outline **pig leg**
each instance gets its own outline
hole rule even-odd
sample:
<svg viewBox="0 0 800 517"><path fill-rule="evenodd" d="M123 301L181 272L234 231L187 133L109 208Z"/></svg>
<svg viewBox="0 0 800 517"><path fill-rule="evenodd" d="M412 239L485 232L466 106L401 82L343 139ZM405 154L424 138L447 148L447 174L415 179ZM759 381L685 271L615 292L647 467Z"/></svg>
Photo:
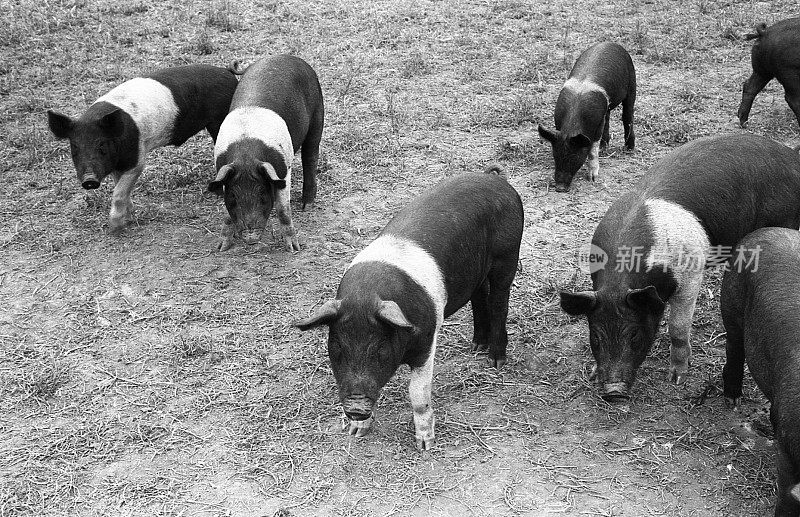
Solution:
<svg viewBox="0 0 800 517"><path fill-rule="evenodd" d="M117 232L123 229L126 224L131 220L133 210L131 198L131 194L139 177L144 169L144 162L140 162L135 168L119 175L115 175L115 186L113 191L111 207L109 216L110 230L113 232Z"/></svg>
<svg viewBox="0 0 800 517"><path fill-rule="evenodd" d="M221 126L221 122L218 124L211 124L207 126L206 125L206 129L209 133L211 137L213 142L216 143L217 137L218 134Z"/></svg>
<svg viewBox="0 0 800 517"><path fill-rule="evenodd" d="M223 223L222 232L222 239L218 246L218 251L226 251L232 247L234 242L235 230L234 224L231 218L226 216Z"/></svg>
<svg viewBox="0 0 800 517"><path fill-rule="evenodd" d="M489 365L499 369L507 362L506 352L508 340L506 328L510 290L516 271L516 257L513 262L507 265L500 262L495 263L488 276L489 282L489 313L490 327L489 350L487 360Z"/></svg>
<svg viewBox="0 0 800 517"><path fill-rule="evenodd" d="M285 187L281 189L277 189L277 194L276 213L281 226L285 244L288 251L299 251L300 249L296 231L293 224L291 216L290 197L290 181L287 181ZM287 174L287 180L291 177Z"/></svg>
<svg viewBox="0 0 800 517"><path fill-rule="evenodd" d="M588 169L588 179L593 182L599 180L599 153L600 141L596 142L593 142L589 151L587 167Z"/></svg>
<svg viewBox="0 0 800 517"><path fill-rule="evenodd" d="M784 85L785 93L785 99L794 113L800 126L800 72L797 72L794 76L785 81L780 81Z"/></svg>
<svg viewBox="0 0 800 517"><path fill-rule="evenodd" d="M702 269L698 272L691 273L685 283L673 296L669 301L670 307L669 328L670 342L670 360L669 379L677 384L683 383L687 374L691 352L690 337L694 311L696 306L696 301L702 282ZM705 265L701 264L701 268Z"/></svg>
<svg viewBox="0 0 800 517"><path fill-rule="evenodd" d="M800 481L800 477L788 452L782 445L780 441L776 439L777 459L777 481L778 487L777 494L778 498L775 510L775 516L795 516L800 515L800 504L794 495L798 490L796 486ZM775 432L776 438L780 435L779 429L775 428Z"/></svg>
<svg viewBox="0 0 800 517"><path fill-rule="evenodd" d="M722 372L725 402L727 406L732 408L736 406L742 394L742 387L745 359L745 354L742 331L740 327L736 323L729 321L725 321L726 335L726 361Z"/></svg>
<svg viewBox="0 0 800 517"><path fill-rule="evenodd" d="M601 140L600 141L600 146L603 150L608 146L610 139L610 115L611 109L606 112L604 123L604 127Z"/></svg>
<svg viewBox="0 0 800 517"><path fill-rule="evenodd" d="M427 450L433 447L435 438L434 427L435 421L431 397L434 359L437 344L438 330L437 326L432 342L429 355L425 362L422 366L410 369L409 396L412 406L416 447L420 450Z"/></svg>
<svg viewBox="0 0 800 517"><path fill-rule="evenodd" d="M316 179L319 154L319 148L321 137L321 128L319 131L315 126L309 129L309 133L302 145L301 154L303 173L303 184L302 205L303 211L308 206L313 208L317 192L317 179Z"/></svg>
<svg viewBox="0 0 800 517"><path fill-rule="evenodd" d="M471 302L473 317L473 327L474 327L472 351L486 350L490 341L490 325L489 284L488 279L484 279L471 297Z"/></svg>
<svg viewBox="0 0 800 517"><path fill-rule="evenodd" d="M742 97L738 111L738 116L741 128L746 127L752 105L757 94L765 87L772 77L761 75L754 71L752 75L743 83L743 92Z"/></svg>
<svg viewBox="0 0 800 517"><path fill-rule="evenodd" d="M635 136L633 126L633 120L635 96L629 95L622 103L622 119L624 130L625 149L631 152L634 148L635 144Z"/></svg>

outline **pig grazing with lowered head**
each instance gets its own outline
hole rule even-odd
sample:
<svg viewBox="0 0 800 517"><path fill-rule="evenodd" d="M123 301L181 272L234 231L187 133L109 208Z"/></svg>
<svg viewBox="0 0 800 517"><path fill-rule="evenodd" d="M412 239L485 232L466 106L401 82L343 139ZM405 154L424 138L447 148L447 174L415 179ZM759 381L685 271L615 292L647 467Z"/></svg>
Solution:
<svg viewBox="0 0 800 517"><path fill-rule="evenodd" d="M784 87L786 100L800 124L800 18L793 18L778 22L768 28L764 22L755 27L756 33L747 35L745 39L757 39L751 50L752 75L744 82L741 102L738 111L738 116L741 127L746 126L754 99L763 88L774 78Z"/></svg>
<svg viewBox="0 0 800 517"><path fill-rule="evenodd" d="M131 221L132 213L131 193L145 166L146 155L153 149L169 145L179 146L205 127L214 140L227 113L238 82L234 74L224 68L207 65L197 64L163 69L122 83L97 100L77 120L48 109L49 128L57 138L68 138L79 181L84 189L97 189L104 178L110 174L115 180L109 219L111 231L118 231Z"/></svg>
<svg viewBox="0 0 800 517"><path fill-rule="evenodd" d="M369 430L380 391L402 363L411 366L409 389L417 447L424 450L432 447L434 442L434 419L431 388L438 332L444 320L471 300L474 323L473 349L488 349L488 363L498 368L505 364L507 341L506 323L510 289L516 272L524 218L520 197L504 178L490 174L471 173L448 178L414 200L394 217L375 240L355 257L343 276L335 299L325 303L311 316L295 323L302 331L321 325L329 326L328 352L350 434L362 436Z"/></svg>
<svg viewBox="0 0 800 517"><path fill-rule="evenodd" d="M576 62L557 99L555 110L555 132L538 125L539 134L552 144L555 167L555 188L559 193L568 191L574 176L588 158L588 176L591 181L597 180L599 172L598 148L607 146L610 138L609 133L610 112L621 103L625 145L627 150L633 150L635 143L633 124L634 105L636 96L636 76L632 59L626 50L617 43L603 42L594 45L582 53Z"/></svg>
<svg viewBox="0 0 800 517"><path fill-rule="evenodd" d="M743 369L746 360L751 375L771 404L771 421L774 428L777 451L778 493L775 516L800 517L800 295L800 232L793 229L775 228L762 228L746 236L737 247L752 253L756 259L747 267L734 267L725 272L721 293L721 310L727 338L726 351L727 358L723 371L724 394L728 405L735 406L742 394Z"/></svg>
<svg viewBox="0 0 800 517"><path fill-rule="evenodd" d="M287 249L291 251L301 249L291 217L290 199L292 163L295 153L302 148L303 187L302 208L314 202L317 190L316 171L324 120L323 96L316 73L304 60L290 55L278 55L258 60L244 71L230 107L230 112L223 122L214 150L217 173L215 179L209 183L208 189L223 197L229 215L223 227L223 239L218 247L222 251L229 249L237 235L249 244L258 242L274 204ZM238 72L238 65L231 66Z"/></svg>
<svg viewBox="0 0 800 517"><path fill-rule="evenodd" d="M680 384L687 374L690 356L690 334L694 310L706 265L718 263L743 236L760 227L777 226L797 229L800 225L800 156L790 148L763 137L751 135L725 135L698 139L676 149L657 162L630 191L613 203L594 232L592 244L606 253L607 261L592 271L593 290L579 293L561 292L561 306L568 314L588 316L591 349L596 361L595 373L604 399L611 401L627 400L637 370L649 352L656 337L666 304L670 303L669 334L671 340L669 378Z"/></svg>

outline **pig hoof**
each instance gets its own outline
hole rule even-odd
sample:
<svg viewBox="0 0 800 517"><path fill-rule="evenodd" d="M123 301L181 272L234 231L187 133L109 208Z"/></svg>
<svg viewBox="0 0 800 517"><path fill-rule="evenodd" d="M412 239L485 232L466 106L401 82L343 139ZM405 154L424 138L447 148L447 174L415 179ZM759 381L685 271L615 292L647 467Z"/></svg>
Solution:
<svg viewBox="0 0 800 517"><path fill-rule="evenodd" d="M471 352L476 353L474 352L486 351L488 348L488 344L483 344L475 342L472 342Z"/></svg>
<svg viewBox="0 0 800 517"><path fill-rule="evenodd" d="M683 384L685 381L688 374L686 370L682 371L675 368L670 368L668 379L669 381L673 382L677 385Z"/></svg>
<svg viewBox="0 0 800 517"><path fill-rule="evenodd" d="M300 246L296 235L291 237L287 236L285 242L287 251L292 252L296 252L300 251Z"/></svg>
<svg viewBox="0 0 800 517"><path fill-rule="evenodd" d="M432 435L431 437L421 438L415 438L416 444L416 448L421 451L431 450L435 444L435 439Z"/></svg>
<svg viewBox="0 0 800 517"><path fill-rule="evenodd" d="M126 225L126 221L124 217L115 218L109 219L109 230L111 234L118 234L122 232Z"/></svg>
<svg viewBox="0 0 800 517"><path fill-rule="evenodd" d="M504 356L496 358L487 355L487 362L489 366L494 367L498 369L502 368L507 362L507 358Z"/></svg>
<svg viewBox="0 0 800 517"><path fill-rule="evenodd" d="M365 420L358 421L346 419L343 425L343 430L348 432L349 435L352 435L360 438L366 436L369 432L374 421L374 415L372 415Z"/></svg>
<svg viewBox="0 0 800 517"><path fill-rule="evenodd" d="M590 381L595 381L597 377L597 363L593 364L590 372L588 377Z"/></svg>
<svg viewBox="0 0 800 517"><path fill-rule="evenodd" d="M233 245L233 239L228 237L224 237L217 246L219 251L221 252L229 250Z"/></svg>
<svg viewBox="0 0 800 517"><path fill-rule="evenodd" d="M739 398L737 397L733 397L725 396L724 399L726 408L730 409L734 409L738 406L739 402Z"/></svg>

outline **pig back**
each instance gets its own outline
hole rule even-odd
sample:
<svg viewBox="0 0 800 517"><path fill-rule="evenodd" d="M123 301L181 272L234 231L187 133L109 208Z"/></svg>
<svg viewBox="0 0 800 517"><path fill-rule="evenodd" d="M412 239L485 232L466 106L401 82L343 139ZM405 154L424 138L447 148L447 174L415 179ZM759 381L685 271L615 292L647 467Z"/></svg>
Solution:
<svg viewBox="0 0 800 517"><path fill-rule="evenodd" d="M800 48L800 18L792 18L777 22L762 32L758 31L757 40L752 49L751 54L753 69L764 75L771 77L786 69L800 69L800 52L796 49Z"/></svg>
<svg viewBox="0 0 800 517"><path fill-rule="evenodd" d="M295 151L301 146L313 117L322 109L322 92L316 73L310 65L298 57L287 55L278 55L260 59L247 68L241 78L231 104L231 111L240 107L257 106L274 111L285 121L291 135Z"/></svg>
<svg viewBox="0 0 800 517"><path fill-rule="evenodd" d="M481 173L465 173L445 179L433 188L417 197L388 223L381 234L388 234L409 239L415 242L431 255L438 265L443 275L448 295L445 317L449 316L468 301L475 290L486 277L491 267L511 262L515 271L523 228L523 211L521 199L515 189L502 177Z"/></svg>
<svg viewBox="0 0 800 517"><path fill-rule="evenodd" d="M660 198L677 203L697 216L707 233L711 245L733 246L745 235L756 229L767 226L800 228L800 155L788 147L764 137L744 134L702 138L684 145L669 154L654 165L635 189L641 191L646 198Z"/></svg>

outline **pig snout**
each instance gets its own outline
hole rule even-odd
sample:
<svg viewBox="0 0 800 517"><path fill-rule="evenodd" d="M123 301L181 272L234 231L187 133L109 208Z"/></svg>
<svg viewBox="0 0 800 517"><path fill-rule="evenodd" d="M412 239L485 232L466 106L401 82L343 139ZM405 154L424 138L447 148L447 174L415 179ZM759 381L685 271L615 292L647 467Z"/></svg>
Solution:
<svg viewBox="0 0 800 517"><path fill-rule="evenodd" d="M82 178L81 185L84 189L89 190L96 189L100 187L100 181L95 175L90 173L91 174L85 174Z"/></svg>
<svg viewBox="0 0 800 517"><path fill-rule="evenodd" d="M601 398L607 402L614 404L615 403L623 403L628 401L630 397L628 391L628 385L624 382L609 382L602 385Z"/></svg>
<svg viewBox="0 0 800 517"><path fill-rule="evenodd" d="M351 420L360 421L369 419L372 414L374 403L370 398L363 395L350 395L343 400L342 404L345 415Z"/></svg>
<svg viewBox="0 0 800 517"><path fill-rule="evenodd" d="M256 244L261 241L261 231L257 229L247 229L242 231L241 236L242 240L247 244Z"/></svg>

